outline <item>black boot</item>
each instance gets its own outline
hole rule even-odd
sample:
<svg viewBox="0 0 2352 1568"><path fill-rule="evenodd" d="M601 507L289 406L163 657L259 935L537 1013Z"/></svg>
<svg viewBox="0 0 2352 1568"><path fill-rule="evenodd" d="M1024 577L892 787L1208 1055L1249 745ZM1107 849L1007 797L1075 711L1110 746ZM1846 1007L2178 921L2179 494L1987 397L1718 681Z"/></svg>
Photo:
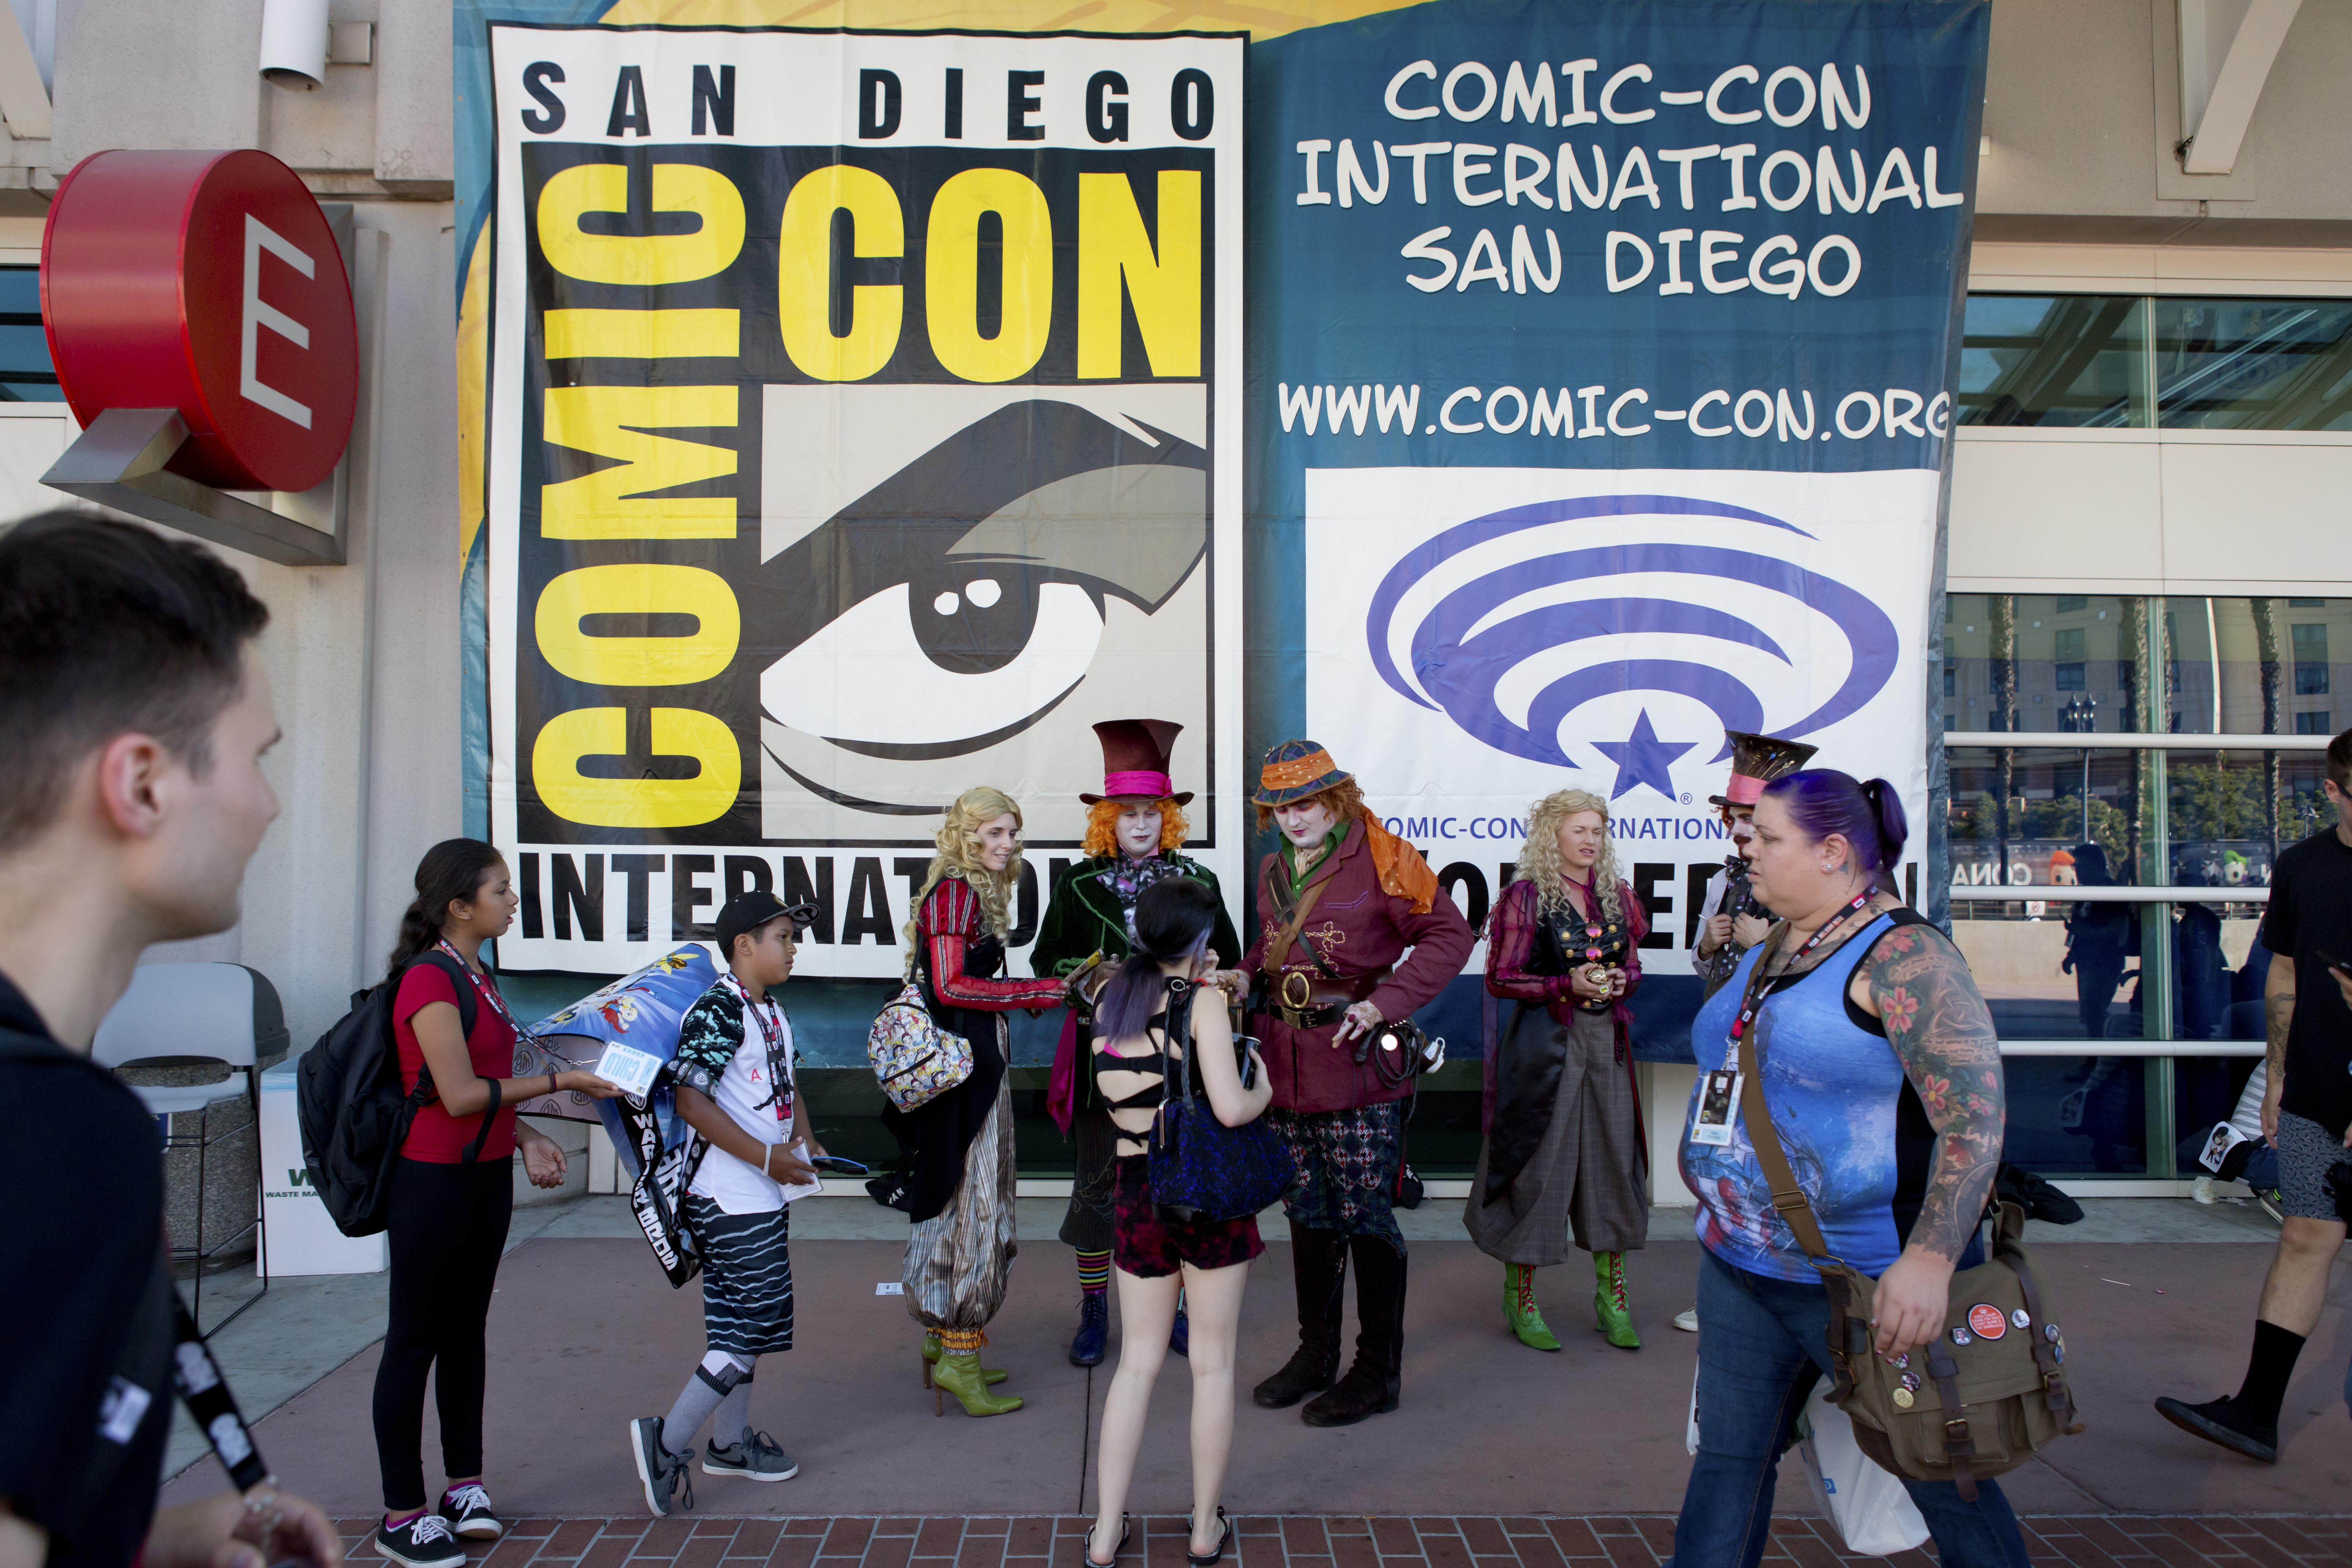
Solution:
<svg viewBox="0 0 2352 1568"><path fill-rule="evenodd" d="M1301 1417L1309 1426L1340 1427L1399 1407L1406 1271L1406 1256L1381 1238L1360 1236L1353 1238L1360 1331L1355 1362L1345 1377L1331 1391L1308 1403Z"/></svg>
<svg viewBox="0 0 2352 1568"><path fill-rule="evenodd" d="M1285 1408L1333 1385L1338 1365L1349 1239L1344 1232L1309 1228L1291 1221L1290 1229L1301 1342L1288 1363L1253 1390L1253 1402L1265 1408Z"/></svg>

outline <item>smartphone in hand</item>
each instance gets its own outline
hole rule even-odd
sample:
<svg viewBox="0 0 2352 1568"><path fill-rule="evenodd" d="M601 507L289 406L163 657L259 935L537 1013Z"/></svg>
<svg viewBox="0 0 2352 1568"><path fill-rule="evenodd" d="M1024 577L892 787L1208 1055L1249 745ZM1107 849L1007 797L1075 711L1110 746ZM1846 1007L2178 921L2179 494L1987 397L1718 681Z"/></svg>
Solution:
<svg viewBox="0 0 2352 1568"><path fill-rule="evenodd" d="M868 1174L870 1168L866 1164L845 1157L828 1154L812 1159L807 1163L818 1171L847 1176L864 1176Z"/></svg>

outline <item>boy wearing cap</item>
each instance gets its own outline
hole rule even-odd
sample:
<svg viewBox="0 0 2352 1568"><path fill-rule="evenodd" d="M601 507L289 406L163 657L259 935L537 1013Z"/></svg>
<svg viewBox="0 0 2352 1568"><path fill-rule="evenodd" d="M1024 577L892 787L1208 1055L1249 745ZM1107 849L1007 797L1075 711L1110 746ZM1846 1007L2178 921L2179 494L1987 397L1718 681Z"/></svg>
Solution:
<svg viewBox="0 0 2352 1568"><path fill-rule="evenodd" d="M792 974L798 934L814 914L807 905L787 907L767 890L751 890L728 902L714 926L729 970L688 1010L670 1071L679 1116L706 1144L688 1186L684 1211L702 1256L707 1352L667 1417L640 1417L630 1423L633 1453L649 1508L656 1517L667 1516L681 1481L690 1509L693 1440L705 1421L712 1420L712 1441L701 1462L704 1474L772 1482L791 1479L798 1468L768 1434L751 1429L750 1391L757 1358L793 1347L793 1300L788 1248L788 1201L817 1183L811 1161L825 1154L811 1131L796 1122L791 1025L771 993Z"/></svg>

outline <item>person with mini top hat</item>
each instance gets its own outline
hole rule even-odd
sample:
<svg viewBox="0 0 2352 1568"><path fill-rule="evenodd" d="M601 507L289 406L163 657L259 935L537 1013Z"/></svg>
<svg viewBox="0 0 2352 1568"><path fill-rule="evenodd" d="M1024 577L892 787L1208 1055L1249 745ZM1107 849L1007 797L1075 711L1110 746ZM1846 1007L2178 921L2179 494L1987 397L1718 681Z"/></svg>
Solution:
<svg viewBox="0 0 2352 1568"><path fill-rule="evenodd" d="M1282 840L1257 868L1256 937L1241 967L1252 977L1252 1011L1273 1089L1268 1120L1286 1140L1300 1180L1286 1199L1301 1341L1286 1364L1253 1390L1256 1405L1283 1409L1319 1393L1301 1412L1308 1426L1347 1426L1399 1406L1407 1250L1391 1207L1403 1152L1402 1101L1412 1090L1400 1043L1388 1029L1433 1000L1463 970L1475 938L1419 851L1390 833L1367 806L1356 782L1315 742L1294 739L1267 752L1254 801L1260 826L1278 826ZM1354 1365L1337 1382L1344 1279L1351 1255L1356 1266L1360 1331Z"/></svg>
<svg viewBox="0 0 2352 1568"><path fill-rule="evenodd" d="M1725 795L1709 796L1733 839L1734 852L1710 879L1700 910L1700 936L1694 953L1694 967L1711 995L1735 971L1742 955L1764 939L1772 918L1750 891L1748 849L1753 840L1755 806L1766 784L1805 766L1819 748L1785 739L1743 731L1726 731L1734 750L1731 775Z"/></svg>
<svg viewBox="0 0 2352 1568"><path fill-rule="evenodd" d="M1206 886L1215 904L1209 950L1212 971L1235 961L1242 949L1214 873L1178 852L1190 828L1183 809L1194 794L1175 791L1169 763L1181 725L1160 720L1105 721L1093 726L1104 749L1104 793L1079 795L1088 812L1083 858L1055 882L1030 959L1039 979L1065 979L1098 953L1104 962L1096 973L1106 978L1134 949L1137 903L1145 889L1168 878L1183 878ZM1080 1042L1088 1038L1091 1007L1076 998L1055 1054L1048 1109L1057 1125L1075 1141L1076 1157L1072 1193L1059 1238L1076 1252L1081 1297L1079 1327L1068 1354L1072 1364L1093 1367L1105 1358L1108 1323L1108 1293L1112 1253L1116 1130L1080 1059ZM1180 1297L1170 1348L1185 1354L1190 1329Z"/></svg>
<svg viewBox="0 0 2352 1568"><path fill-rule="evenodd" d="M1594 1258L1596 1326L1618 1349L1640 1349L1627 1297L1624 1254L1646 1245L1648 1175L1630 1038L1630 997L1642 982L1639 946L1649 927L1643 905L1618 872L1606 800L1586 790L1564 790L1534 803L1516 877L1496 900L1489 929L1486 984L1488 994L1519 1004L1490 1058L1485 1101L1486 1128L1463 1224L1479 1248L1507 1265L1503 1306L1507 1324L1521 1343L1543 1352L1561 1349L1535 1300L1534 1269L1564 1261L1570 1238Z"/></svg>
<svg viewBox="0 0 2352 1568"><path fill-rule="evenodd" d="M815 919L814 902L787 906L767 889L751 889L730 899L715 920L716 943L728 969L685 1014L672 1066L677 1114L702 1142L683 1205L701 1258L707 1352L666 1417L642 1416L629 1423L633 1456L650 1510L658 1518L669 1514L681 1481L689 1509L695 1436L710 1421L712 1441L701 1462L704 1474L779 1483L797 1474L797 1465L769 1435L750 1426L752 1374L759 1358L793 1346L793 1295L788 1241L788 1204L818 1181L810 1161L825 1156L795 1093L793 1028L772 993L791 977L799 937Z"/></svg>

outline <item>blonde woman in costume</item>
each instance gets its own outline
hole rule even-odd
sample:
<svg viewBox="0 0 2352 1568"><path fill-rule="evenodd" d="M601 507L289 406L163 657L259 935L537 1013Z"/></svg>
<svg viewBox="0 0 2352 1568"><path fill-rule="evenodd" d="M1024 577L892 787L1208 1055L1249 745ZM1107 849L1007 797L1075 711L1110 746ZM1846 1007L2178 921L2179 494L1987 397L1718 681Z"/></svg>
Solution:
<svg viewBox="0 0 2352 1568"><path fill-rule="evenodd" d="M906 932L909 978L919 977L941 1024L971 1042L973 1068L966 1081L912 1111L886 1110L884 1121L913 1156L906 1191L912 1227L901 1273L908 1310L925 1330L926 1382L956 1397L970 1415L993 1416L1021 1408L1023 1400L988 1392L1005 1373L979 1365L985 1327L1003 1302L1015 1247L1013 1126L1008 1081L1006 1014L1022 1007L1039 1012L1063 1002L1064 982L1003 978L1013 893L1019 882L1021 815L1016 803L998 790L984 786L965 792L950 807L935 838L937 849Z"/></svg>
<svg viewBox="0 0 2352 1568"><path fill-rule="evenodd" d="M1489 925L1488 994L1520 1004L1503 1027L1486 1072L1486 1127L1465 1223L1477 1247L1507 1265L1503 1309L1513 1333L1531 1348L1556 1352L1561 1345L1543 1321L1533 1289L1534 1269L1564 1261L1570 1243L1594 1255L1596 1327L1618 1348L1639 1349L1626 1297L1623 1254L1645 1245L1648 1172L1629 1040L1629 997L1640 983L1639 945L1649 926L1641 904L1617 872L1605 800L1591 792L1568 789L1534 805L1516 879L1497 900Z"/></svg>

